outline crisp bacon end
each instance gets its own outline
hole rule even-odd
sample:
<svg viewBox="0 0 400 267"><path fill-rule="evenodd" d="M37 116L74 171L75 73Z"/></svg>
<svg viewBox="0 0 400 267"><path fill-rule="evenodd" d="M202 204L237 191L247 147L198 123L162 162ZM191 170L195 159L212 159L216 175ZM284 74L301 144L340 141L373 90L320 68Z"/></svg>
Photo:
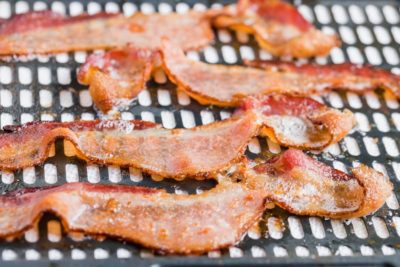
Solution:
<svg viewBox="0 0 400 267"><path fill-rule="evenodd" d="M247 110L254 110L260 113L262 119L263 127L260 134L271 138L282 146L304 149L308 149L319 150L339 141L352 129L355 124L355 120L354 116L350 111L346 110L342 112L338 110L328 107L310 98L295 97L280 95L271 96L263 95L256 98L251 97L244 100L241 106L238 107L235 112L240 113Z"/></svg>
<svg viewBox="0 0 400 267"><path fill-rule="evenodd" d="M255 113L249 112L241 116L238 116L222 121L189 129L175 129L171 130L160 128L156 124L139 121L94 121L88 122L80 121L67 123L51 122L29 124L25 126L7 128L11 132L0 135L0 169L12 170L40 164L48 157L49 146L58 138L62 137L72 142L77 150L77 155L86 161L104 164L135 167L152 174L179 179L191 176L202 178L212 177L217 173L231 166L231 164L242 157L249 141L258 131L257 119Z"/></svg>
<svg viewBox="0 0 400 267"><path fill-rule="evenodd" d="M245 182L250 188L264 188L267 198L276 203L283 208L294 214L302 215L319 216L344 219L364 216L372 213L381 207L392 192L393 186L388 178L372 169L363 165L352 170L352 176L332 168L309 157L299 150L290 149L264 163L248 169L246 173Z"/></svg>
<svg viewBox="0 0 400 267"><path fill-rule="evenodd" d="M150 78L153 66L153 62L156 57L156 53L151 51L143 50L139 50L132 48L126 48L122 50L113 50L100 54L93 54L88 57L85 63L80 68L78 74L78 81L83 84L89 85L90 93L94 103L102 112L107 112L131 101L145 88L146 83Z"/></svg>
<svg viewBox="0 0 400 267"><path fill-rule="evenodd" d="M110 185L96 185L80 183L72 183L46 189L22 191L0 196L0 237L16 236L31 228L43 212L53 212L62 219L67 231L81 232L91 235L105 235L131 241L163 252L184 254L205 252L226 247L237 242L247 229L255 223L262 214L264 207L264 197L261 191L250 190L239 184L221 184L210 190L198 195L177 195L164 192L166 191L134 186Z"/></svg>
<svg viewBox="0 0 400 267"><path fill-rule="evenodd" d="M304 64L297 64L292 62L274 61L258 61L244 61L247 66L265 69L268 75L279 76L281 81L291 79L298 81L299 87L299 94L303 95L318 92L328 91L334 89L339 89L353 91L358 93L381 88L389 90L398 98L400 98L400 76L394 74L386 70L377 68L367 65L357 65L349 63L337 64L320 65L312 63Z"/></svg>
<svg viewBox="0 0 400 267"><path fill-rule="evenodd" d="M254 34L260 46L277 56L310 57L324 55L328 54L331 49L340 45L340 41L336 35L331 35L325 34L307 22L297 9L289 4L282 1L246 0L240 0L235 11L222 14L214 20L214 24L218 27L228 27L238 31L242 31Z"/></svg>

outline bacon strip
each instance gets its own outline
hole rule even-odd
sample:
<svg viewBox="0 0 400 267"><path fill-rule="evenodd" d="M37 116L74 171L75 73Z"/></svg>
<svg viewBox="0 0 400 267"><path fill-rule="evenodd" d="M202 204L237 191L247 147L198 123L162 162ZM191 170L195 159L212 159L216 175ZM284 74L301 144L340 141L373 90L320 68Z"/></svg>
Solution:
<svg viewBox="0 0 400 267"><path fill-rule="evenodd" d="M192 61L185 57L184 53L170 42L164 40L162 50L163 66L170 79L177 84L179 89L183 90L202 104L214 104L222 106L237 106L243 98L251 95L255 96L265 94L285 94L293 96L309 96L313 94L325 92L335 89L343 89L358 92L362 92L382 87L391 91L400 99L400 76L393 74L386 70L365 66L354 65L349 63L326 65L308 64L298 65L292 62L274 61L244 61L248 67L219 65Z"/></svg>
<svg viewBox="0 0 400 267"><path fill-rule="evenodd" d="M285 2L277 0L239 0L236 9L230 11L220 15L215 19L214 24L218 27L228 27L235 30L247 32L255 35L255 37L260 46L277 56L310 57L324 55L328 54L331 49L340 45L340 41L336 35L331 35L325 34L306 21L303 16L299 13L295 7Z"/></svg>
<svg viewBox="0 0 400 267"><path fill-rule="evenodd" d="M183 90L202 104L213 104L221 106L236 106L243 105L238 110L259 108L264 115L263 122L266 127L262 133L274 139L284 146L312 149L321 149L342 139L354 126L354 118L351 112L347 110L343 112L322 105L310 99L285 96L262 96L266 94L290 92L297 95L299 86L291 83L291 87L280 88L280 84L276 84L277 79L266 72L258 69L238 66L212 65L200 62L191 61L185 57L182 51L166 40L163 44L162 56L164 69L171 80L178 85L178 89ZM254 96L260 99L259 103L254 105L253 100L247 100L246 104L241 104L250 96ZM284 80L286 84L291 82Z"/></svg>
<svg viewBox="0 0 400 267"><path fill-rule="evenodd" d="M319 65L311 63L305 64L297 64L292 62L274 61L245 61L246 65L253 67L265 69L267 75L271 77L275 82L277 89L287 90L294 91L297 89L297 94L302 95L309 95L313 93L318 93L328 91L334 89L340 89L352 91L359 93L379 88L383 88L391 91L398 98L400 98L400 76L394 74L389 71L366 65L356 65L349 63L339 64Z"/></svg>
<svg viewBox="0 0 400 267"><path fill-rule="evenodd" d="M83 15L76 17L69 17L49 11L43 12L34 12L15 16L10 19L0 23L0 55L15 55L42 54L83 50L105 49L125 46L128 43L134 47L152 50L160 48L161 36L168 36L173 37L176 43L185 50L196 49L205 45L214 39L210 23L210 20L218 11L202 12L189 12L185 14L178 14L174 13L166 15L156 14L146 15L139 12L128 18L118 14Z"/></svg>
<svg viewBox="0 0 400 267"><path fill-rule="evenodd" d="M236 106L240 104L243 98L252 95L258 95L264 93L272 93L277 91L271 90L273 84L265 71L259 69L240 66L231 66L215 64L211 65L206 63L189 60L184 54L182 50L173 43L165 39L162 41L162 48L161 52L163 68L171 81L178 85L178 89L182 90L202 104L214 104L220 106Z"/></svg>
<svg viewBox="0 0 400 267"><path fill-rule="evenodd" d="M134 186L108 185L96 185L80 183L73 183L51 188L22 191L0 196L0 237L15 236L25 231L34 225L44 212L52 212L60 217L67 231L80 231L87 234L104 235L121 238L130 241L164 252L185 254L194 253L200 253L229 246L238 241L248 228L254 224L262 214L264 207L264 198L262 192L255 190L250 190L239 184L220 184L215 188L198 195L177 195L164 192L166 191Z"/></svg>
<svg viewBox="0 0 400 267"><path fill-rule="evenodd" d="M355 119L353 114L348 110L340 111L326 106L310 98L293 97L281 95L271 96L264 95L257 98L259 99L250 98L246 99L241 106L236 109L235 113L237 114L247 110L256 110L262 114L263 127L260 134L268 137L280 144L287 147L317 150L338 142L352 129L355 124Z"/></svg>
<svg viewBox="0 0 400 267"><path fill-rule="evenodd" d="M280 155L273 158L262 164L257 165L252 168L248 168L245 174L245 182L249 188L255 188L259 189L264 188L267 198L274 202L289 212L300 215L321 216L333 218L349 218L365 216L374 212L381 207L392 192L393 186L387 177L364 165L352 169L352 176L334 169L307 156L303 152L293 149L289 149Z"/></svg>
<svg viewBox="0 0 400 267"><path fill-rule="evenodd" d="M94 103L101 111L105 113L114 108L119 108L133 100L145 87L147 82L150 78L153 65L156 54L150 51L144 50L138 50L131 48L117 50L112 50L108 52L99 54L91 54L80 68L78 74L78 81L83 84L88 85Z"/></svg>
<svg viewBox="0 0 400 267"><path fill-rule="evenodd" d="M53 122L35 123L17 127L5 127L10 133L0 134L0 169L6 169L13 170L42 163L48 156L49 147L59 136L73 142L79 157L91 162L102 164L110 164L135 167L149 173L171 178L182 179L188 176L203 178L211 177L229 167L234 162L241 158L250 139L256 135L259 128L255 113L249 112L241 116L237 116L230 119L191 129L163 129L154 124L141 121L93 121L87 122L81 121L65 123Z"/></svg>
<svg viewBox="0 0 400 267"><path fill-rule="evenodd" d="M0 19L0 35L8 35L16 33L20 33L29 31L37 29L44 29L52 27L66 25L77 22L80 22L97 18L107 18L112 17L117 15L113 13L107 13L103 12L93 15L83 14L78 16L72 17L67 17L62 14L48 10L44 10L42 11L37 11L14 15L13 17L7 20L1 21Z"/></svg>

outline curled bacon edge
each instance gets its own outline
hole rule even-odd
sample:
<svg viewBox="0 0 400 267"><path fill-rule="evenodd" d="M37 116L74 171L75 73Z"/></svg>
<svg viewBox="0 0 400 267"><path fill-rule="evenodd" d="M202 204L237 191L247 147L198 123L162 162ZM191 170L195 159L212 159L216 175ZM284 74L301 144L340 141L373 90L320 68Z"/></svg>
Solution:
<svg viewBox="0 0 400 267"><path fill-rule="evenodd" d="M239 0L236 6L229 6L224 9L227 11L214 19L214 25L219 28L230 28L242 32L246 32L254 35L259 45L274 55L279 56L290 56L298 58L303 58L327 55L332 48L340 46L341 42L336 34L326 34L316 28L304 18L300 12L292 5L283 1L277 0Z"/></svg>
<svg viewBox="0 0 400 267"><path fill-rule="evenodd" d="M89 85L89 90L95 106L105 113L115 108L122 108L124 103L128 103L134 99L142 90L146 88L146 83L150 78L154 63L157 57L157 53L150 51L127 48L113 50L103 53L96 53L92 54L87 58L85 63L80 67L77 76L80 83L85 85Z"/></svg>
<svg viewBox="0 0 400 267"><path fill-rule="evenodd" d="M251 168L249 163L244 172L244 183L251 189L259 189L263 188L267 198L289 212L298 215L318 216L341 219L360 217L371 214L378 210L392 193L393 186L388 177L363 164L351 169L351 174L347 174L322 163L308 156L298 149L288 149L280 155L273 157L261 164L253 163Z"/></svg>
<svg viewBox="0 0 400 267"><path fill-rule="evenodd" d="M301 149L321 150L332 144L336 143L343 139L352 129L356 123L355 118L352 112L346 109L343 111L328 107L310 98L296 97L281 95L262 95L254 98L250 97L246 98L236 110L234 114L239 114L251 110L258 112L262 122L262 126L259 135L271 138L274 141L282 146Z"/></svg>

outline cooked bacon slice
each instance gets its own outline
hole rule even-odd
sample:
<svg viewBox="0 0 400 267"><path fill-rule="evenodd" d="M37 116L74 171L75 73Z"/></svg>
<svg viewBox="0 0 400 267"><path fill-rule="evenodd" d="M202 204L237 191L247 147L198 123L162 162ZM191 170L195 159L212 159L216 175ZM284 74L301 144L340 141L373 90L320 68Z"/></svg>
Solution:
<svg viewBox="0 0 400 267"><path fill-rule="evenodd" d="M62 137L72 142L76 148L78 156L88 161L103 164L113 164L119 166L129 166L141 169L149 173L171 178L182 179L188 176L195 176L200 178L213 177L216 173L229 167L232 163L241 158L250 139L257 134L259 128L255 113L249 112L241 116L238 116L222 121L203 126L199 126L192 129L163 129L154 124L141 121L93 121L87 122L81 121L65 123L53 122L34 123L16 127L8 127L4 129L12 132L0 135L0 169L8 169L13 170L42 163L48 156L49 147L57 138Z"/></svg>
<svg viewBox="0 0 400 267"><path fill-rule="evenodd" d="M243 98L252 95L258 95L264 93L272 93L274 84L264 70L240 66L212 65L201 62L193 61L186 58L182 50L171 42L165 39L162 41L162 62L164 69L171 81L177 84L178 89L182 90L202 104L214 104L220 106L236 106L240 104Z"/></svg>
<svg viewBox="0 0 400 267"><path fill-rule="evenodd" d="M202 12L189 12L185 14L178 14L174 13L166 15L154 14L148 15L137 13L128 18L120 14L83 15L76 17L69 17L49 11L35 12L15 16L8 20L0 22L0 55L15 55L42 54L83 50L105 49L124 46L128 43L137 48L151 49L159 49L162 36L169 36L174 38L175 42L185 50L196 49L209 43L213 38L210 22L210 18L215 15L218 11Z"/></svg>
<svg viewBox="0 0 400 267"><path fill-rule="evenodd" d="M41 11L37 11L14 15L13 17L8 20L0 21L0 35L10 35L10 34L26 32L32 30L39 29L43 29L51 27L66 25L72 23L76 22L80 22L97 18L106 18L116 16L116 14L112 13L107 13L103 12L93 15L83 14L78 16L72 17L67 17L62 14L48 10Z"/></svg>
<svg viewBox="0 0 400 267"><path fill-rule="evenodd" d="M67 231L78 231L94 235L104 235L116 237L164 252L185 254L194 253L201 253L229 246L237 242L247 229L255 223L262 214L264 209L264 197L261 191L250 190L239 184L220 184L215 188L197 195L177 195L167 193L163 190L133 186L111 185L96 185L80 183L72 183L56 187L41 189L30 189L0 196L0 214L2 219L0 223L0 237L15 236L31 228L44 212L51 212L60 217Z"/></svg>
<svg viewBox="0 0 400 267"><path fill-rule="evenodd" d="M267 198L292 213L300 215L323 216L333 218L349 218L365 216L374 212L381 207L392 192L393 186L387 177L364 165L352 169L352 174L349 175L332 168L309 157L299 150L290 149L266 162L247 169L245 176L245 182L249 188L264 188Z"/></svg>
<svg viewBox="0 0 400 267"><path fill-rule="evenodd" d="M244 97L266 94L284 94L294 96L309 96L315 93L321 93L336 89L343 89L358 92L362 92L380 87L390 90L400 99L400 76L393 74L388 71L367 66L360 66L347 63L327 65L308 64L298 65L294 63L278 61L244 61L248 67L238 66L229 66L192 61L185 57L184 53L170 42L164 40L162 47L162 59L165 70L171 80L177 84L179 89L183 90L202 104L213 104L223 106L238 106Z"/></svg>
<svg viewBox="0 0 400 267"><path fill-rule="evenodd" d="M214 24L218 27L228 27L235 30L247 32L255 35L255 37L260 46L276 56L310 57L324 55L328 54L331 49L340 45L340 41L336 35L331 35L325 34L306 21L303 16L299 13L295 7L285 2L277 0L239 0L236 8L231 9L227 12L222 14L215 19Z"/></svg>
<svg viewBox="0 0 400 267"><path fill-rule="evenodd" d="M132 48L126 48L124 49L112 50L108 52L99 54L93 54L88 57L85 63L80 68L78 74L78 79L80 83L88 85L94 103L101 111L105 113L114 108L122 107L134 99L145 87L146 83L150 78L153 65L153 61L156 57L156 53L146 50L139 50Z"/></svg>
<svg viewBox="0 0 400 267"><path fill-rule="evenodd" d="M249 66L265 69L267 73L275 82L277 88L293 90L297 89L299 95L309 95L313 93L318 93L328 91L334 89L340 89L352 91L358 93L379 88L383 88L391 91L398 98L400 98L400 76L394 74L389 71L366 65L357 65L349 63L338 64L320 65L312 63L304 64L297 64L292 62L274 61L263 61L246 61L245 64Z"/></svg>
<svg viewBox="0 0 400 267"><path fill-rule="evenodd" d="M236 114L240 113L247 110L256 110L262 114L262 121L264 126L261 131L261 135L267 136L283 146L307 149L322 149L331 144L336 143L342 139L352 129L355 124L355 119L353 114L348 110L340 111L336 109L330 108L310 98L294 97L281 95L271 96L264 95L257 98L249 98L245 100L241 106L236 109Z"/></svg>

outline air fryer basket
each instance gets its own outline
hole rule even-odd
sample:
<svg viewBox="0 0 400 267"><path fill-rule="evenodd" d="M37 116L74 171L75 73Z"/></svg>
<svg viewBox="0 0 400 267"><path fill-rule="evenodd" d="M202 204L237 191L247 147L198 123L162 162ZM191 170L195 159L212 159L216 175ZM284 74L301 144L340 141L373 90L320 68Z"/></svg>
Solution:
<svg viewBox="0 0 400 267"><path fill-rule="evenodd" d="M267 209L260 224L260 231L251 230L240 243L227 249L212 252L202 256L168 256L154 253L137 245L116 240L65 234L57 217L48 214L43 217L36 229L31 230L19 239L0 242L0 265L21 266L28 264L32 266L76 266L95 265L108 266L115 264L134 266L222 265L305 264L310 263L366 265L399 265L400 221L398 197L400 173L400 107L398 101L385 92L378 91L359 96L352 93L332 92L322 98L325 103L336 108L347 108L355 112L359 126L342 141L315 157L342 170L361 162L387 174L395 185L394 194L377 214L358 219L343 221L291 215L278 208ZM14 59L0 62L0 125L18 124L34 120L48 120L65 121L77 119L92 119L97 117L87 87L78 84L76 80L76 69L84 61L86 53L78 52L48 57L28 58L22 61ZM314 59L321 64L347 61L376 65L400 74L400 2L387 0L379 1L345 1L312 0L294 2L303 14L318 27L328 32L334 31L340 34L344 46L333 50L329 57ZM167 179L157 182L135 170L112 167L88 165L71 154L66 143L59 139L55 146L55 155L49 158L44 165L11 173L1 172L0 188L1 192L27 187L39 187L76 181L98 183L140 185L165 188L170 192L194 194L200 189L210 189L215 183L211 181L202 182L190 180L179 182ZM173 84L167 81L163 73L159 73L149 82L148 87L121 117L125 119L137 119L154 120L169 128L191 127L226 118L231 110L202 106L182 93L177 93ZM234 1L153 0L133 1L116 0L70 1L30 0L18 1L0 0L0 18L8 18L11 14L25 12L29 10L51 9L73 15L86 11L91 13L105 10L109 12L123 11L127 16L138 10L148 13L176 11L185 13L190 7L200 10L210 7L216 8ZM224 30L216 31L215 43L200 52L189 52L189 57L211 63L241 64L243 59L268 59L271 55L260 50L252 37ZM264 138L254 138L247 152L248 157L268 157L279 152L281 147Z"/></svg>

